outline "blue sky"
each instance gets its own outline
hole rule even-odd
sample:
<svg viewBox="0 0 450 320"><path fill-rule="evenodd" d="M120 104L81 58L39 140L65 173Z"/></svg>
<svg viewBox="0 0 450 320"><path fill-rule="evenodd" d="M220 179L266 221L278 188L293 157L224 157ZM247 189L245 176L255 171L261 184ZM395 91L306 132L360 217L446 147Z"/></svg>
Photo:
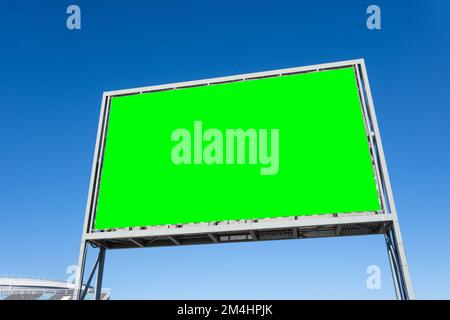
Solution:
<svg viewBox="0 0 450 320"><path fill-rule="evenodd" d="M66 268L77 261L102 91L284 68L365 57L416 295L418 299L450 298L450 258L448 226L450 222L450 131L448 123L450 114L450 2L443 0L421 1L247 1L119 1L19 1L1 3L0 17L0 274L66 278ZM162 298L260 298L391 299L395 297L383 237L358 237L128 250L107 252L104 286L111 288L112 298ZM366 7L375 3L381 7L382 30L366 29ZM81 30L70 31L66 27L66 7L75 3L81 7ZM368 290L366 268L373 264L381 266L382 290Z"/></svg>

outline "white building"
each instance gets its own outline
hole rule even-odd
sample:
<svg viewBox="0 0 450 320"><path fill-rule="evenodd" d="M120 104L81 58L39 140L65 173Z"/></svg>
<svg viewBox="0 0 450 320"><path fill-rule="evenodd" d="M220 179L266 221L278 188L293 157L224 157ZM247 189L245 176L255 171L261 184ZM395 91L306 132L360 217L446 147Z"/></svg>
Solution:
<svg viewBox="0 0 450 320"><path fill-rule="evenodd" d="M0 300L71 300L73 299L75 283L58 280L54 280L34 278L6 277L0 276ZM89 288L84 300L92 300L95 298L94 293L94 288ZM102 289L101 300L108 300L110 296L110 289Z"/></svg>

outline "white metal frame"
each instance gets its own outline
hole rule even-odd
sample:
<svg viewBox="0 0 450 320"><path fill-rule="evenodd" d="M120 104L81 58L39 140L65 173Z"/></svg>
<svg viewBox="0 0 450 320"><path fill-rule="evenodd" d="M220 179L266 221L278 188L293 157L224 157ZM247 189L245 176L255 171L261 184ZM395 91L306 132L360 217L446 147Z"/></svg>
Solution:
<svg viewBox="0 0 450 320"><path fill-rule="evenodd" d="M346 61L239 75L138 88L105 92L103 96L92 169L78 264L77 290L75 290L75 298L83 297L81 291L87 252L89 244L100 248L99 256L89 279L91 280L97 269L97 293L101 288L102 277L106 249L209 243L224 243L232 241L248 241L354 235L377 234L384 234L386 241L396 292L398 299L414 299L411 281L390 183L364 60L359 59ZM376 178L382 210L375 212L353 213L260 219L187 224L103 230L94 230L95 211L111 98L116 96L148 93L153 91L172 90L196 86L211 85L230 82L255 80L262 78L309 72L315 72L347 67L352 67L355 72L360 96L366 131L372 156L374 172Z"/></svg>

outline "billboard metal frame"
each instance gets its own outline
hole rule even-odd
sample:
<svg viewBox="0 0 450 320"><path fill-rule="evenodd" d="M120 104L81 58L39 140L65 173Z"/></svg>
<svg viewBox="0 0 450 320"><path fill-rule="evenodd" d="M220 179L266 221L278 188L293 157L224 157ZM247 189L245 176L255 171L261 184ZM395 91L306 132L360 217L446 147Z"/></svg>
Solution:
<svg viewBox="0 0 450 320"><path fill-rule="evenodd" d="M105 92L103 95L88 196L78 262L78 274L74 299L83 299L85 295L81 286L85 271L86 259L89 245L100 249L95 265L90 273L86 287L89 287L95 273L97 274L96 285L96 293L101 292L102 281L106 250L113 249L189 245L198 244L287 239L296 239L378 234L384 235L394 283L397 299L414 299L414 294L390 182L365 64L363 58L339 62L261 72L201 80ZM374 172L381 204L381 210L375 212L351 213L244 220L222 221L171 225L100 230L94 229L96 203L98 194L111 99L118 96L138 94L239 81L248 81L264 78L311 72L316 72L351 67L355 72L368 141L373 163Z"/></svg>

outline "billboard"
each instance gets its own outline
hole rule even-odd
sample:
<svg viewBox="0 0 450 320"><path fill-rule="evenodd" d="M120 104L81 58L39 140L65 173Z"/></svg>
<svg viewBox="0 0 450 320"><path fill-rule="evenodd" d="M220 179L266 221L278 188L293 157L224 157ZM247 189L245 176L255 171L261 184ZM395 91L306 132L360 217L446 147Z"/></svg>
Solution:
<svg viewBox="0 0 450 320"><path fill-rule="evenodd" d="M75 297L84 297L81 290L89 244L100 250L88 283L97 269L97 287L100 289L106 250L117 249L289 239L302 239L359 235L384 235L397 295L402 299L414 298L405 253L364 60L359 59L346 61L209 79L105 92L103 96L78 264L80 273Z"/></svg>
<svg viewBox="0 0 450 320"><path fill-rule="evenodd" d="M99 175L98 193L94 210L94 230L234 220L241 220L312 215L379 212L381 203L355 69L352 65L339 68L242 79L223 83L201 83L191 86L115 96L110 98L103 148L102 166Z"/></svg>

